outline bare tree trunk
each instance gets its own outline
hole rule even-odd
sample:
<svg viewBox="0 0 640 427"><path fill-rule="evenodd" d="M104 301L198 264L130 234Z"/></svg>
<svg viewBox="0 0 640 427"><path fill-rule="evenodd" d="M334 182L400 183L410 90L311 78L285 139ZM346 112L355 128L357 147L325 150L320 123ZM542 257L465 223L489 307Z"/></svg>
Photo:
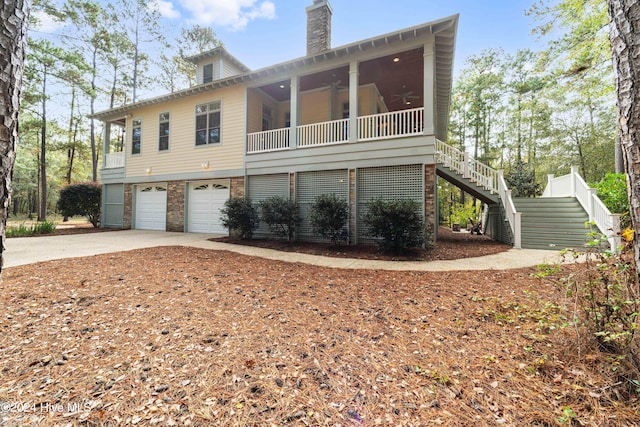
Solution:
<svg viewBox="0 0 640 427"><path fill-rule="evenodd" d="M640 3L636 0L607 0L610 19L610 39L613 56L613 64L616 76L616 88L618 109L620 137L623 154L625 172L628 178L630 215L635 233L633 245L635 256L636 271L640 273L640 120Z"/></svg>
<svg viewBox="0 0 640 427"><path fill-rule="evenodd" d="M0 19L3 24L3 28L0 32L0 92L0 154L0 274L2 270L6 223L12 185L12 175L15 158L15 150L18 134L18 115L20 107L20 96L23 73L27 25L30 5L28 1L22 0L3 0L0 9Z"/></svg>
<svg viewBox="0 0 640 427"><path fill-rule="evenodd" d="M48 69L46 65L44 66L42 89L43 96L42 101L42 117L41 136L40 159L39 165L40 177L39 181L40 189L40 197L37 218L38 221L46 221L47 203L47 185L46 162L46 152L47 130L46 105L47 75Z"/></svg>

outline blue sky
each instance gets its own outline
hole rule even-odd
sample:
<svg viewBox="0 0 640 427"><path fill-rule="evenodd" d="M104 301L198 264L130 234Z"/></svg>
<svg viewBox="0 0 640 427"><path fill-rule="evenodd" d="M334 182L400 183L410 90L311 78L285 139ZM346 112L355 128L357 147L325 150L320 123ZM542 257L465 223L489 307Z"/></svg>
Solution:
<svg viewBox="0 0 640 427"><path fill-rule="evenodd" d="M536 48L537 43L530 33L534 21L524 14L534 0L479 1L475 0L405 0L385 1L329 0L333 9L332 36L332 46L335 47L389 32L435 20L455 14L460 14L456 51L456 74L462 68L467 57L488 48L502 48L508 53L513 53L520 48ZM192 24L211 25L231 53L251 68L256 69L305 55L306 19L305 9L313 0L156 0L165 16L163 24L167 32L178 31L180 27Z"/></svg>
<svg viewBox="0 0 640 427"><path fill-rule="evenodd" d="M503 48L506 53L512 53L521 48L537 49L539 44L530 33L534 23L531 17L524 16L534 0L371 0L329 0L333 9L332 32L332 46L335 47L447 17L456 14L460 14L454 68L456 78L465 66L465 59L489 48ZM306 7L312 4L313 0L152 0L149 4L157 7L163 17L158 24L169 40L175 40L181 29L196 24L212 27L229 51L233 55L253 70L304 56L306 49ZM60 24L43 20L39 31L44 34L61 31ZM161 52L150 51L150 57L159 57Z"/></svg>

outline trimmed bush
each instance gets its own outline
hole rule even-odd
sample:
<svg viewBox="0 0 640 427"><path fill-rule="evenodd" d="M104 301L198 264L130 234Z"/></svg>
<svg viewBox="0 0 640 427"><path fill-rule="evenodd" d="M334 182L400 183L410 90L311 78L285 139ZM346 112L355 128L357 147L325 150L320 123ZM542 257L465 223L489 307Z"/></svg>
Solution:
<svg viewBox="0 0 640 427"><path fill-rule="evenodd" d="M347 201L338 197L334 194L322 194L316 198L312 205L309 219L314 233L326 239L330 239L334 245L338 245L341 241L344 242L348 241L348 232L346 227L349 217L349 207Z"/></svg>
<svg viewBox="0 0 640 427"><path fill-rule="evenodd" d="M101 204L101 186L97 183L89 182L69 185L65 187L60 191L60 195L57 204L57 209L66 217L70 217L78 215L87 217L88 221L95 227L99 227Z"/></svg>
<svg viewBox="0 0 640 427"><path fill-rule="evenodd" d="M384 201L380 199L374 199L369 204L368 210L363 219L365 225L368 229L369 236L380 239L378 243L381 250L386 253L400 254L407 253L411 248L420 247L424 242L424 228L420 213L420 204L412 200L404 200Z"/></svg>
<svg viewBox="0 0 640 427"><path fill-rule="evenodd" d="M274 196L258 202L261 220L267 224L271 232L280 237L286 238L289 242L294 241L295 233L302 220L298 210L298 206L295 201L278 196Z"/></svg>
<svg viewBox="0 0 640 427"><path fill-rule="evenodd" d="M257 210L253 205L250 199L242 197L240 198L231 198L226 201L224 207L220 210L222 223L225 228L229 229L230 232L235 231L241 239L251 239L260 222Z"/></svg>

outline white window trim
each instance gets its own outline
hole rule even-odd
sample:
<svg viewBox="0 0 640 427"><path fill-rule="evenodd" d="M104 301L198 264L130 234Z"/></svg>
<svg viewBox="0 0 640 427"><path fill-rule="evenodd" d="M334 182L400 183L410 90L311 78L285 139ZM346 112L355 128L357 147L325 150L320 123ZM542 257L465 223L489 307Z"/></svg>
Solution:
<svg viewBox="0 0 640 427"><path fill-rule="evenodd" d="M171 122L171 115L172 117L171 111L164 111L158 114L158 149L158 153L163 153L170 152L171 150L171 133L172 129ZM167 149L161 150L160 147L160 125L165 122L168 123L169 127L169 133L167 143ZM168 120L164 121L160 120L160 117L164 114L168 114L169 116Z"/></svg>
<svg viewBox="0 0 640 427"><path fill-rule="evenodd" d="M142 155L142 147L143 135L142 124L143 122L142 117L138 117L131 120L131 139L130 137L131 144L131 148L129 152L130 156L138 156ZM134 133L133 130L136 126L133 124L137 121L141 121L139 126L140 130L140 143L139 152L137 153L133 153L133 137Z"/></svg>
<svg viewBox="0 0 640 427"><path fill-rule="evenodd" d="M198 145L194 139L194 147L197 148L217 146L223 145L223 104L222 99L218 99L202 103L196 104L194 110L199 106L203 105L207 105L215 103L219 103L220 120L219 131L219 142L202 144ZM197 131L197 118L199 114L194 112L194 131ZM206 114L208 117L209 111L208 109ZM207 139L208 137L208 127L207 129ZM207 122L207 127L209 124Z"/></svg>

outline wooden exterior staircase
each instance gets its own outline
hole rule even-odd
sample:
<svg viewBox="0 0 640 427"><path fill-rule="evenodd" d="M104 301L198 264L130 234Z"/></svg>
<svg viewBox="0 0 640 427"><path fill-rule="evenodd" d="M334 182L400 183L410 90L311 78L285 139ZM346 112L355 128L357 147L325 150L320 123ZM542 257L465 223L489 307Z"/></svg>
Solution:
<svg viewBox="0 0 640 427"><path fill-rule="evenodd" d="M577 168L572 168L570 174L560 177L548 176L548 183L541 198L512 198L501 171L495 170L470 157L465 153L437 140L436 167L438 175L484 202L487 208L483 219L483 231L496 240L510 244L516 248L561 250L567 248L581 249L591 239L588 235L592 228L605 236L610 250L617 251L621 243L620 234L619 215L611 214L596 195L594 189L590 189L578 173Z"/></svg>

